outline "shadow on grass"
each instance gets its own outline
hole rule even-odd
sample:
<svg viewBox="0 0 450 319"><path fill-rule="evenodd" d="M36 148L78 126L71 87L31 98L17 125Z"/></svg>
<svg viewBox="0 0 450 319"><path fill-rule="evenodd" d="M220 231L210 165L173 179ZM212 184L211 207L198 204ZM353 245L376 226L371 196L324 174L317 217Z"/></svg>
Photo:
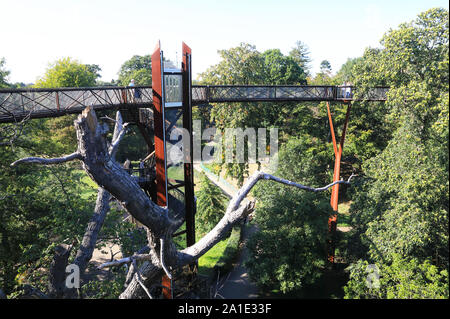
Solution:
<svg viewBox="0 0 450 319"><path fill-rule="evenodd" d="M261 298L286 299L343 299L344 295L344 291L343 288L349 279L349 274L343 270L349 265L336 263L334 269L324 269L321 277L312 285L308 285L301 289L286 294L279 291L268 291L261 294Z"/></svg>

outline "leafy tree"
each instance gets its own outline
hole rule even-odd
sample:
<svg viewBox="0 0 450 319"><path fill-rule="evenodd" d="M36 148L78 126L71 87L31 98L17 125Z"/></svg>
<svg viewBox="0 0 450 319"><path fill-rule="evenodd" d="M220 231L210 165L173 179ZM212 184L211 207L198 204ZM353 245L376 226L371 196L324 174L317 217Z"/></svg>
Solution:
<svg viewBox="0 0 450 319"><path fill-rule="evenodd" d="M327 60L322 60L320 64L320 72L325 73L331 75L332 70L331 63Z"/></svg>
<svg viewBox="0 0 450 319"><path fill-rule="evenodd" d="M332 76L332 70L330 62L327 60L323 60L320 64L320 70L316 75L312 81L312 84L317 85L332 85L333 81Z"/></svg>
<svg viewBox="0 0 450 319"><path fill-rule="evenodd" d="M353 83L355 74L354 68L357 64L362 63L363 59L363 57L360 57L356 58L349 58L341 67L333 79L335 84L337 85L341 85L345 82L348 82Z"/></svg>
<svg viewBox="0 0 450 319"><path fill-rule="evenodd" d="M325 265L326 255L325 245L327 233L327 219L331 211L327 194L320 194L303 192L281 185L268 183L257 185L254 193L258 200L258 204L255 213L255 221L260 229L249 239L248 246L250 253L249 259L246 264L250 277L263 288L271 290L278 290L284 293L295 293L306 286L314 283L321 275ZM301 183L311 185L320 185L327 179L327 164L329 156L326 145L305 135L301 138L292 138L280 149L279 164L275 174L286 179L297 180Z"/></svg>
<svg viewBox="0 0 450 319"><path fill-rule="evenodd" d="M134 55L132 58L124 62L120 68L118 82L120 86L126 86L130 83L131 79L135 80L136 85L152 85L151 64L151 55L143 55L145 56Z"/></svg>
<svg viewBox="0 0 450 319"><path fill-rule="evenodd" d="M75 87L86 87L95 86L95 81L98 76L99 67L96 65L85 65L69 57L58 60L51 64L42 77L38 79L35 86L39 88Z"/></svg>
<svg viewBox="0 0 450 319"><path fill-rule="evenodd" d="M10 72L4 69L5 60L6 59L2 58L0 60L0 88L5 88L9 87L9 84L7 82L7 78Z"/></svg>
<svg viewBox="0 0 450 319"><path fill-rule="evenodd" d="M47 286L47 274L44 270L48 268L52 259L53 249L56 244L62 243L71 244L74 239L80 240L93 205L81 197L83 183L80 180L80 176L70 166L64 165L55 170L43 168L39 169L29 166L14 168L9 166L18 157L28 153L30 149L25 153L22 147L15 144L14 148L7 146L0 148L0 187L2 191L0 205L1 212L0 217L0 287L7 294L11 293L22 284L30 284L44 290ZM40 151L45 150L45 142L40 147L36 146ZM25 144L24 139L29 138L25 135L21 141L21 145Z"/></svg>
<svg viewBox="0 0 450 319"><path fill-rule="evenodd" d="M279 49L271 49L273 50L268 50L263 53L262 56L264 60L264 69L266 72L264 79L266 83L270 83L272 85L285 85L289 84L291 85L296 84L305 83L306 79L306 75L305 72L293 58L289 56L284 56Z"/></svg>
<svg viewBox="0 0 450 319"><path fill-rule="evenodd" d="M261 53L253 46L242 42L238 47L219 51L222 60L218 64L211 67L201 74L202 84L254 85L263 84L295 84L304 83L306 76L305 72L292 57L283 55L280 50L274 49ZM260 103L229 103L225 104L214 104L211 111L211 121L223 132L225 128L258 128L262 127L269 128L274 127L283 128L287 118L291 118L296 104L288 103ZM237 178L241 184L248 170L248 163L227 163L225 166L227 175Z"/></svg>
<svg viewBox="0 0 450 319"><path fill-rule="evenodd" d="M196 217L197 221L197 226L201 233L206 233L214 227L223 216L225 212L226 208L226 202L228 198L224 195L219 187L218 187L207 178L205 174L201 174L201 185L200 189L197 193L197 202L198 200Z"/></svg>
<svg viewBox="0 0 450 319"><path fill-rule="evenodd" d="M307 45L301 41L297 41L292 49L289 53L289 56L293 58L295 62L299 65L301 69L303 69L307 76L309 76L310 70L310 64L311 62L310 53Z"/></svg>
<svg viewBox="0 0 450 319"><path fill-rule="evenodd" d="M449 297L448 274L447 270L440 270L428 260L421 263L416 259L407 260L396 254L391 265L381 264L373 264L369 265L367 261L360 260L351 266L349 283L344 287L346 299L443 299Z"/></svg>
<svg viewBox="0 0 450 319"><path fill-rule="evenodd" d="M234 85L238 84L242 85L249 84L263 84L263 61L259 52L257 51L255 46L246 43L242 43L237 47L226 50L219 50L218 52L222 60L216 65L209 67L204 73L200 74L201 82L207 84L224 84Z"/></svg>
<svg viewBox="0 0 450 319"><path fill-rule="evenodd" d="M385 106L387 113L385 119L393 131L392 137L383 149L375 156L365 161L362 168L369 179L361 188L355 189L354 202L351 208L356 237L366 249L366 255L354 254L386 267L394 265L397 255L406 261L417 260L415 268L429 259L439 272L448 269L448 199L449 195L448 170L448 93L449 89L448 80L448 12L443 9L431 9L419 15L417 19L385 34L381 42L384 48L378 50L366 50L364 61L355 68L358 73L354 80L362 89L375 84L382 84L391 86ZM348 289L353 289L355 282L349 284ZM402 281L402 286L407 287L407 283Z"/></svg>
<svg viewBox="0 0 450 319"><path fill-rule="evenodd" d="M38 79L35 85L36 88L48 88L71 87L91 87L96 85L96 80L99 76L98 72L101 70L99 66L94 64L90 65L81 64L80 62L69 57L58 60L51 64L42 77ZM53 119L41 120L47 125L43 129L48 130L54 133L50 138L53 142L54 147L56 147L54 155L64 153L71 153L76 147L76 135L73 126L73 121L77 115L71 115Z"/></svg>
<svg viewBox="0 0 450 319"><path fill-rule="evenodd" d="M262 84L264 75L264 62L260 52L257 51L255 46L246 43L242 43L237 47L226 50L220 50L221 61L217 64L208 68L204 73L200 74L202 84L236 85L237 84ZM210 118L217 128L223 132L225 128L239 128L251 127L254 122L251 115L252 109L256 109L256 105L244 103L228 103L226 104L214 104L211 110ZM237 163L227 163L226 168L227 174L233 177L237 177L241 184L248 165Z"/></svg>
<svg viewBox="0 0 450 319"><path fill-rule="evenodd" d="M0 179L1 198L0 207L4 213L0 217L0 235L2 239L0 245L0 261L1 265L0 278L0 286L8 295L21 284L28 283L45 291L47 284L47 273L40 270L49 268L55 245L62 243L71 244L74 239L80 241L93 209L93 201L82 196L86 187L81 180L83 175L79 173L79 164L75 163L61 165L57 170L50 168L38 168L26 165L18 168L13 168L9 165L19 157L45 154L51 157L71 153L76 147L76 138L73 126L73 115L54 119L38 119L29 121L22 135L15 142L14 147L8 146L0 148L0 164L2 173ZM70 58L64 58L50 65L46 72L36 83L36 87L59 87L94 86L99 67L95 65L88 66Z"/></svg>
<svg viewBox="0 0 450 319"><path fill-rule="evenodd" d="M88 64L86 65L88 70L95 75L96 79L100 78L101 76L100 74L101 70L100 66L96 64Z"/></svg>

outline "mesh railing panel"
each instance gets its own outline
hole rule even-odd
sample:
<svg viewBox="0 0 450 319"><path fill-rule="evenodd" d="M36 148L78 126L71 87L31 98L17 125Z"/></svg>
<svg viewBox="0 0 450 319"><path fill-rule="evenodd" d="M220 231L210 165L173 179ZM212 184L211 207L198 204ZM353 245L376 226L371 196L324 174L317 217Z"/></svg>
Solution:
<svg viewBox="0 0 450 319"><path fill-rule="evenodd" d="M107 87L85 88L35 89L15 89L0 90L0 122L13 122L29 117L33 118L59 116L64 114L81 112L87 106L92 106L96 109L107 109L120 106L122 108L149 107L152 102L152 87ZM355 87L329 86L192 86L192 105L218 102L299 101L319 101L352 100L355 95L361 100L378 101L385 101L388 87L377 87L366 90L361 96L357 95L357 91Z"/></svg>
<svg viewBox="0 0 450 319"><path fill-rule="evenodd" d="M64 114L81 112L86 106L92 106L96 109L103 109L112 108L118 106L149 105L152 103L152 92L151 87L145 87L127 88L119 87L117 88L71 88L53 89L7 90L0 90L0 122L5 122L19 120L30 115L33 117L49 117Z"/></svg>
<svg viewBox="0 0 450 319"><path fill-rule="evenodd" d="M315 101L334 100L334 94L333 96L334 86L199 86L197 87L193 87L192 95L194 104L202 102L212 102L255 101L278 101L282 100L305 101Z"/></svg>

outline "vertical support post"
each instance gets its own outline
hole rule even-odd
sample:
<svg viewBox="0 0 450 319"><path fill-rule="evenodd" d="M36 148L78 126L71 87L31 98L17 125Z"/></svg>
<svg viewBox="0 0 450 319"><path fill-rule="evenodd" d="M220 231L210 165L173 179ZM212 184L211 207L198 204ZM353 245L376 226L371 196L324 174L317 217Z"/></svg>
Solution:
<svg viewBox="0 0 450 319"><path fill-rule="evenodd" d="M163 105L164 101L163 92L163 82L162 73L163 65L162 63L163 59L159 42L151 57L152 67L152 85L153 101L154 123L154 139L155 149L156 171L156 186L157 194L156 203L160 206L167 206L167 192L165 156L164 111Z"/></svg>
<svg viewBox="0 0 450 319"><path fill-rule="evenodd" d="M57 90L55 93L56 104L57 106L57 110L58 112L60 111L60 107L59 94Z"/></svg>
<svg viewBox="0 0 450 319"><path fill-rule="evenodd" d="M121 91L122 99L122 104L127 104L127 96L126 89L122 89Z"/></svg>
<svg viewBox="0 0 450 319"><path fill-rule="evenodd" d="M183 100L183 126L189 133L189 142L184 144L188 147L184 151L185 156L184 161L184 171L185 193L185 205L186 235L186 241L187 247L192 246L195 242L195 213L194 190L193 151L192 109L191 84L191 49L183 41L182 46L182 66Z"/></svg>
<svg viewBox="0 0 450 319"><path fill-rule="evenodd" d="M329 103L327 101L327 110L330 126L330 128L335 156L335 161L333 178L333 182L340 180L340 168L342 153L344 145L345 137L351 108L351 104L349 101L347 108L342 134L340 140L339 149L336 142L335 135ZM330 238L328 244L328 255L327 260L332 264L334 263L335 245L335 236L337 225L338 204L339 184L335 184L332 188L332 192L331 197L330 204L334 212L330 217L328 221L328 229Z"/></svg>
<svg viewBox="0 0 450 319"><path fill-rule="evenodd" d="M162 291L164 299L173 299L172 292L172 288L171 279L165 275L162 278L162 283L161 281L162 287Z"/></svg>
<svg viewBox="0 0 450 319"><path fill-rule="evenodd" d="M160 44L159 41L151 57L152 71L152 85L153 101L154 123L154 139L155 151L156 173L156 203L160 206L168 206L167 197L166 161L165 154L165 128L164 113L163 70L163 55L160 48ZM165 299L172 299L172 289L171 280L165 275L162 277L163 295Z"/></svg>

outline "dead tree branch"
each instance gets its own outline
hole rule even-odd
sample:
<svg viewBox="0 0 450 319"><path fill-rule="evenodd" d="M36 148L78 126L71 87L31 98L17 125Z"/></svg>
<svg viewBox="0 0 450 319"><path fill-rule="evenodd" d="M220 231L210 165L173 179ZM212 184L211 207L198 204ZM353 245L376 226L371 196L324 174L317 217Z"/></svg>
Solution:
<svg viewBox="0 0 450 319"><path fill-rule="evenodd" d="M16 161L9 165L14 166L18 165L16 164L27 163L35 163L45 165L49 165L58 164L70 161L77 159L81 160L82 159L81 155L77 152L72 153L72 154L56 158L50 158L30 157L24 158Z"/></svg>
<svg viewBox="0 0 450 319"><path fill-rule="evenodd" d="M135 255L116 260L109 262L104 263L99 266L98 269L102 269L104 268L121 266L125 264L132 263L134 260L137 261L151 260L151 256L148 254L137 254L139 255Z"/></svg>
<svg viewBox="0 0 450 319"><path fill-rule="evenodd" d="M104 222L106 216L110 209L109 203L111 199L110 192L99 186L94 213L88 224L79 248L75 256L74 264L78 266L80 270L80 274L84 273L91 258L96 244L99 232ZM108 150L111 157L114 158L121 140L126 132L127 123L123 124L122 116L119 111L116 114L115 126L111 144ZM54 159L47 159L34 157L30 157L18 160L10 165L13 166L22 163L35 163L47 165L57 164L77 159L82 159L80 153L75 152L70 155ZM65 297L75 297L75 292L69 289L64 291ZM55 175L62 186L63 190L67 197L69 197L65 190L62 182L56 174ZM61 275L55 274L50 274L51 278L56 277L61 277ZM66 266L57 268L61 271ZM66 275L63 271L62 276Z"/></svg>
<svg viewBox="0 0 450 319"><path fill-rule="evenodd" d="M77 158L81 159L84 169L95 182L106 190L119 201L128 213L146 227L150 253L141 259L145 260L139 269L135 266L133 278L129 283L125 291L121 294L120 298L136 298L142 295L143 285L148 287L160 279L165 272L170 274L167 269L175 269L191 263L195 261L226 236L233 226L245 218L254 210L255 201L242 202L257 182L261 180L270 180L290 186L313 192L323 191L338 183L347 184L351 181L337 181L321 188L314 188L296 183L261 172L254 173L231 200L223 217L213 229L195 244L180 251L176 247L172 239L172 235L180 225L179 220L173 218L167 209L159 206L152 202L135 180L112 158L106 139L106 130L99 124L94 110L88 106L74 122L77 134L78 143ZM132 256L108 263L104 267L136 262L137 258Z"/></svg>
<svg viewBox="0 0 450 319"><path fill-rule="evenodd" d="M19 138L23 133L24 129L30 118L32 112L31 110L19 121L14 114L15 113L8 112L14 119L14 123L0 125L0 146L4 146L8 145L12 147L15 141L19 139Z"/></svg>
<svg viewBox="0 0 450 319"><path fill-rule="evenodd" d="M93 216L88 224L79 249L78 250L74 263L80 267L80 273L84 273L85 270L91 258L97 241L98 235L106 216L110 209L109 203L111 199L110 193L102 187L99 187ZM118 110L116 117L112 143L109 149L110 156L114 159L118 145L125 133L125 129L128 123L122 124L122 116Z"/></svg>
<svg viewBox="0 0 450 319"><path fill-rule="evenodd" d="M133 266L135 270L136 274L136 276L135 277L138 282L142 288L146 293L149 298L149 299L153 299L153 298L150 292L143 282L142 279L139 269L139 267L137 267L136 261L137 260L133 259Z"/></svg>

